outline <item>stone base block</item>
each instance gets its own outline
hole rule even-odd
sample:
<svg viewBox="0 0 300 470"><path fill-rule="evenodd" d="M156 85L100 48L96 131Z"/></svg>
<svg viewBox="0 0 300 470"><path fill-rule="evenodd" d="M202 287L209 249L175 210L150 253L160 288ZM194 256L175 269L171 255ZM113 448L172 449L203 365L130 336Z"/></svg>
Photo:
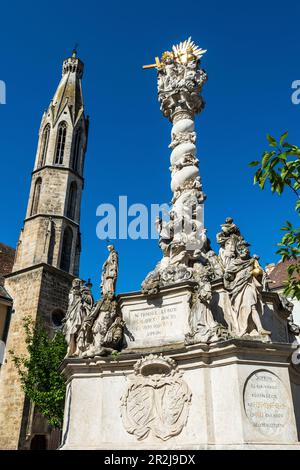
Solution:
<svg viewBox="0 0 300 470"><path fill-rule="evenodd" d="M268 344L256 341L231 340L213 345L196 345L165 350L162 355L153 348L151 350L124 352L115 358L66 359L61 368L67 380L67 390L62 449L192 449L278 449L299 448L300 422L297 406L299 406L300 386L299 372L290 365L290 358L294 350L290 344L278 343Z"/></svg>

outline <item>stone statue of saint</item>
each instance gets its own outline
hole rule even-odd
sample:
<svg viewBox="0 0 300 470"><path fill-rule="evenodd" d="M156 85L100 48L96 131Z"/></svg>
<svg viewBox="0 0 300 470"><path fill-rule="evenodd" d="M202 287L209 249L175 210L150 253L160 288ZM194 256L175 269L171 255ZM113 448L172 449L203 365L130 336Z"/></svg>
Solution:
<svg viewBox="0 0 300 470"><path fill-rule="evenodd" d="M203 267L200 271L196 273L196 277L198 285L197 290L191 294L190 301L190 313L188 322L189 324L189 332L185 337L186 344L205 343L210 343L218 341L222 339L228 339L230 335L227 329L214 320L210 304L212 297L212 289L210 280L211 274L211 267Z"/></svg>
<svg viewBox="0 0 300 470"><path fill-rule="evenodd" d="M125 327L125 323L122 319L118 311L118 304L115 295L115 289L118 271L118 255L113 246L108 245L109 255L103 266L101 281L101 286L102 298L95 304L90 289L90 285L86 285L79 279L74 279L72 285L69 296L69 307L64 322L63 330L68 346L67 356L92 357L96 355L106 355L111 354L114 350L118 351L122 349L124 340L123 331Z"/></svg>
<svg viewBox="0 0 300 470"><path fill-rule="evenodd" d="M94 301L91 293L89 287L85 286L82 280L77 278L73 280L69 296L69 304L65 319L64 318L63 332L68 345L67 356L79 355L80 342L82 342L82 338L80 338L79 333L85 318L89 315L93 307Z"/></svg>
<svg viewBox="0 0 300 470"><path fill-rule="evenodd" d="M229 216L221 226L222 231L217 234L217 241L220 245L219 253L219 257L222 263L225 269L229 263L231 259L235 257L236 246L239 240L243 239L240 234L239 228L233 223L233 219Z"/></svg>
<svg viewBox="0 0 300 470"><path fill-rule="evenodd" d="M91 357L97 355L106 355L110 353L114 350L121 350L123 343L123 332L125 324L117 312L117 301L107 296L98 301L89 315L84 321L82 329L85 333L86 342L82 353L82 357Z"/></svg>
<svg viewBox="0 0 300 470"><path fill-rule="evenodd" d="M116 283L118 274L118 254L115 249L113 245L108 245L109 256L103 265L102 269L101 282L101 293L103 297L107 296L112 297L114 296L115 292Z"/></svg>
<svg viewBox="0 0 300 470"><path fill-rule="evenodd" d="M264 329L261 322L261 317L263 310L261 295L262 286L259 280L262 276L263 272L259 265L256 257L250 257L249 249L246 242L237 243L235 257L230 258L227 264L224 275L224 288L228 291L234 313L236 317L236 323L238 330L236 335L241 336L248 334L252 336L267 336L272 333Z"/></svg>

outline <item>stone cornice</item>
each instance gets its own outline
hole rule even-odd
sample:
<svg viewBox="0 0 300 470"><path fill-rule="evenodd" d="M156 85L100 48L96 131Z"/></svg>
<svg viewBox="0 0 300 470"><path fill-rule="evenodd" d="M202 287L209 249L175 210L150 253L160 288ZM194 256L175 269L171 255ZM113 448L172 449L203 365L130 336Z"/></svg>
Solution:
<svg viewBox="0 0 300 470"><path fill-rule="evenodd" d="M285 320L290 316L290 312L282 307L278 293L274 292L266 291L262 291L262 298L263 302L271 302L274 304L279 315ZM180 283L176 283L169 286L162 287L158 293L152 296L149 296L149 303L152 300L158 299L161 297L161 293L169 292L173 292L177 290L181 291L185 289L192 290L198 283L191 281L185 281ZM121 302L126 299L131 298L135 298L140 299L144 298L144 294L140 291L134 291L132 292L124 293L117 295L117 301ZM224 289L224 287L222 279L220 279L212 282L212 292L220 289Z"/></svg>
<svg viewBox="0 0 300 470"><path fill-rule="evenodd" d="M68 223L69 223L75 227L79 228L79 223L63 215L56 214L38 213L36 214L31 216L24 219L24 223L30 220L32 220L39 217L43 217L49 219L50 217L53 219L62 219L68 221Z"/></svg>
<svg viewBox="0 0 300 470"><path fill-rule="evenodd" d="M183 281L183 282L170 285L171 286L165 286L160 288L160 290L157 294L150 296L148 296L150 303L152 299L160 298L161 297L161 293L168 292L172 292L178 290L180 291L186 289L192 290L197 284L196 282L192 281ZM136 297L141 298L145 298L145 295L140 291L135 291L131 292L119 294L118 295L116 300L121 301L126 298L131 298Z"/></svg>
<svg viewBox="0 0 300 470"><path fill-rule="evenodd" d="M105 357L97 357L84 359L80 358L72 358L64 359L60 367L60 370L68 381L74 376L79 377L88 375L97 376L110 375L113 369L114 375L126 375L133 372L133 365L143 356L153 353L159 353L163 352L164 356L170 357L179 363L179 368L185 370L192 368L196 362L198 367L218 367L244 363L254 364L258 367L264 368L267 366L286 367L290 362L290 358L295 349L292 344L284 343L264 343L260 341L250 340L233 339L209 345L205 344L199 344L188 346L180 346L177 348L154 348L128 352L124 349L115 360L111 356Z"/></svg>
<svg viewBox="0 0 300 470"><path fill-rule="evenodd" d="M61 171L61 170L70 172L71 173L77 177L78 179L82 181L82 185L84 183L84 179L79 173L74 171L72 168L63 166L64 165L51 165L47 164L49 165L44 165L43 167L37 168L32 171L32 175L33 175L42 171L45 169L49 168Z"/></svg>
<svg viewBox="0 0 300 470"><path fill-rule="evenodd" d="M9 279L15 276L26 273L32 271L36 271L42 268L43 271L48 271L53 273L53 274L61 276L71 281L76 277L60 269L45 263L37 263L39 264L34 265L21 269L18 270L4 276L5 279Z"/></svg>

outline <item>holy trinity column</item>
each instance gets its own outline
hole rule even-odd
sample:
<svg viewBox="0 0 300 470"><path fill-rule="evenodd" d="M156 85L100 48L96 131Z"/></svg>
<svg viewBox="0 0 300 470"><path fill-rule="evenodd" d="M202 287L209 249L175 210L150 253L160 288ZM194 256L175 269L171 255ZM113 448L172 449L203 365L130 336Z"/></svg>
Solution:
<svg viewBox="0 0 300 470"><path fill-rule="evenodd" d="M194 123L195 115L200 113L204 107L204 102L201 96L202 87L207 79L205 71L201 69L200 62L201 57L206 51L200 48L190 39L172 47L172 51L165 51L160 60L157 56L154 64L144 66L144 68L157 68L158 96L161 112L172 122L171 141L169 146L172 151L170 156L171 188L173 194L172 203L168 222L158 217L157 222L157 229L159 233L159 244L163 252L163 257L154 270L147 277L142 286L144 292L149 292L159 286L190 279L196 280L199 273L202 269L214 256L206 236L206 230L204 226L203 205L205 198L202 187L199 171L199 161L197 157L195 124Z"/></svg>

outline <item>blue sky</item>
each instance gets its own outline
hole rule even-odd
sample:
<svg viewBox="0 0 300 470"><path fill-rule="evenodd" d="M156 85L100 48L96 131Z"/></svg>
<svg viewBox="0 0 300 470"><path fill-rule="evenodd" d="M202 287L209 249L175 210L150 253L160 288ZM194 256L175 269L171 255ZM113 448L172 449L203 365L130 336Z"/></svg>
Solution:
<svg viewBox="0 0 300 470"><path fill-rule="evenodd" d="M140 2L56 1L6 2L1 4L1 56L0 79L7 83L7 105L0 105L1 167L0 201L1 207L0 241L15 246L25 213L40 121L43 111L48 105L60 78L62 60L69 55L75 43L79 43L79 56L85 62L84 91L86 113L90 115L90 134L85 169L85 187L82 205L82 224L83 248L81 260L81 277L91 277L97 292L102 264L106 257L106 243L96 238L96 207L103 202L117 204L119 195L128 195L128 203L161 203L171 201L169 165L170 124L160 113L156 95L156 79L154 70L143 71L141 65L152 62L155 56L191 35L197 44L208 50L201 63L210 78L202 91L207 107L196 121L201 176L207 197L205 208L205 225L216 250L215 235L225 218L231 215L252 247L252 253L260 254L262 265L279 259L274 255L282 224L286 219L297 222L293 208L294 196L286 194L281 197L261 191L251 183L253 172L248 163L259 158L266 146L265 136L268 132L276 136L289 129L289 142L300 144L299 125L300 107L291 103L291 83L300 78L300 62L299 55L300 33L299 22L300 4L296 1L275 2L254 0L250 2L224 1L162 1ZM162 256L155 240L117 240L115 244L120 256L119 292L138 290L141 282Z"/></svg>

